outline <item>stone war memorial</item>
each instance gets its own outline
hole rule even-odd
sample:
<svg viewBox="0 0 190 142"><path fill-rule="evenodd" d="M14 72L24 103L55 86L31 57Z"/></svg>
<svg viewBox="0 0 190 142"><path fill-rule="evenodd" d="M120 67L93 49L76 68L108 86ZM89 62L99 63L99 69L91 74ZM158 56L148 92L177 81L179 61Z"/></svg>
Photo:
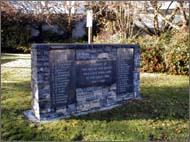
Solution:
<svg viewBox="0 0 190 142"><path fill-rule="evenodd" d="M47 121L74 116L90 113L92 112L106 110L124 104L127 100L139 98L139 80L140 58L140 49L139 45L125 44L33 44L31 53L32 57L32 110L26 111L25 114L30 120L38 122Z"/></svg>

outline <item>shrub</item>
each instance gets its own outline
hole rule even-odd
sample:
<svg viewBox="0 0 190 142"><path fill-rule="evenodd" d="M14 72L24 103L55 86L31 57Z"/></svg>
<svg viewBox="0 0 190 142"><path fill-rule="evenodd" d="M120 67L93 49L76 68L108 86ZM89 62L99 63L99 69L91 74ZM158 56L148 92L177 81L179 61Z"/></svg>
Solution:
<svg viewBox="0 0 190 142"><path fill-rule="evenodd" d="M180 74L184 75L184 74L188 75L188 56L187 58L188 50L188 35L187 33L177 32L178 33L172 32L168 32L170 33L165 33L158 37L159 36L151 36L147 35L139 37L135 39L130 39L124 40L126 39L121 39L116 41L115 38L111 38L116 36L114 35L109 38L109 43L128 43L139 44L141 48L141 72L156 72L174 74ZM103 40L102 38L99 42L98 38L95 38L97 43L107 43L107 41L101 41Z"/></svg>
<svg viewBox="0 0 190 142"><path fill-rule="evenodd" d="M188 74L188 60L187 58L188 48L187 42L188 44L188 38L187 33L181 33L177 32L179 33L166 33L160 36L161 37L151 36L147 36L143 38L138 38L138 42L141 46L141 71L144 72L160 72L164 73L165 72L171 74Z"/></svg>
<svg viewBox="0 0 190 142"><path fill-rule="evenodd" d="M169 44L168 45L170 46L166 46L165 51L165 56L166 68L168 73L177 74L188 74L188 55L187 57L188 51L188 34L186 33L175 33L172 37Z"/></svg>
<svg viewBox="0 0 190 142"><path fill-rule="evenodd" d="M16 24L14 25L5 27L5 25L2 29L2 51L5 52L28 52L30 51L29 46L28 39L29 33L28 29L24 26L22 25Z"/></svg>
<svg viewBox="0 0 190 142"><path fill-rule="evenodd" d="M139 38L138 41L141 47L141 71L144 72L165 72L165 66L163 54L164 52L164 48L162 44L162 43L159 42L159 38L155 36L151 37L152 36L147 36L144 38Z"/></svg>

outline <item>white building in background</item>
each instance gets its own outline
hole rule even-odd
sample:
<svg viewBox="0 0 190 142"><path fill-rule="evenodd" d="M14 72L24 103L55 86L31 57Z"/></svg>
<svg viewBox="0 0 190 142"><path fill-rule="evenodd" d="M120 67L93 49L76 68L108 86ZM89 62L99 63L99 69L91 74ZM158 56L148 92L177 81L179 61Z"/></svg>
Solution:
<svg viewBox="0 0 190 142"><path fill-rule="evenodd" d="M79 14L83 14L85 11L85 7L84 7L86 3L85 1L18 1L14 0L16 1L9 1L9 3L13 4L16 9L21 9L25 12L28 13L32 13L37 14L41 13L45 14L50 13L69 13L69 9L71 9L71 13L73 14L75 13Z"/></svg>
<svg viewBox="0 0 190 142"><path fill-rule="evenodd" d="M170 17L171 12L178 6L178 2L176 1L158 1L159 4L161 4L160 11L161 9L161 12L165 13L167 9L168 9L167 15L166 16L167 18ZM154 16L155 15L150 12L149 14L146 13L145 15L143 12L138 15L146 25L150 28L154 28L154 24L153 22ZM150 6L150 1L139 1L137 5L138 8L143 9L147 9L148 11L152 11L153 13L154 8ZM173 23L177 23L181 21L183 17L182 16L181 14L177 14L176 16L175 14L175 17L173 21ZM136 16L135 23L136 25L140 27L144 27L140 21L139 21L137 17ZM189 7L189 3L187 2L184 6L184 7L187 12L186 11L187 15L189 13L188 11ZM162 22L162 18L158 15L158 19L159 27L161 27ZM133 3L136 4L136 2ZM168 8L169 7L169 10Z"/></svg>

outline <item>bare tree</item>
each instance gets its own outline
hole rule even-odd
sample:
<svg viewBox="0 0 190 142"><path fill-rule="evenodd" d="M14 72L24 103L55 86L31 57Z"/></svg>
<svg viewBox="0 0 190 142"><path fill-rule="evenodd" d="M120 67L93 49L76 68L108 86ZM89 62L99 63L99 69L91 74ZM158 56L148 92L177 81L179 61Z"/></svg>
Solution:
<svg viewBox="0 0 190 142"><path fill-rule="evenodd" d="M173 2L175 1L168 2L152 1L143 1L139 2L135 1L128 2L130 1L103 1L99 2L89 2L88 7L92 8L94 12L94 17L98 22L99 20L99 25L102 25L102 30L106 30L109 27L113 34L117 32L121 34L122 36L120 37L130 38L134 38L138 36L143 31L151 35L155 35L160 36L162 32L163 33L172 29L179 31L183 30L187 31L188 24L187 12L185 8L188 2L182 1ZM176 16L181 17L177 23L176 21ZM163 7L165 3L165 10L163 10Z"/></svg>
<svg viewBox="0 0 190 142"><path fill-rule="evenodd" d="M88 4L90 4L92 9L93 9L94 15L94 19L97 20L102 27L103 30L107 30L105 29L111 30L113 34L118 33L119 33L121 38L133 38L137 36L140 32L141 31L136 32L136 34L134 34L134 30L136 26L134 22L135 11L135 7L133 6L132 5L133 2L127 1L103 1L99 2L93 2Z"/></svg>
<svg viewBox="0 0 190 142"><path fill-rule="evenodd" d="M153 25L154 31L151 30L150 27L147 26L140 15L136 16L138 17L138 21L140 21L143 26L143 30L147 32L148 34L153 35L158 35L159 37L160 33L162 33L172 29L179 31L186 31L187 33L188 21L187 14L185 10L185 5L187 5L188 4L184 1L177 1L176 4L175 8L171 9L171 5L174 4L174 1L171 1L165 11L165 12L161 9L164 2L153 1L149 2L146 2L146 5L148 5L148 7L143 9L147 15L146 18L149 18L151 22L152 21L153 21ZM180 22L176 23L175 21L175 17L177 16L181 16ZM148 15L150 14L154 15L151 17ZM160 18L160 24L158 18ZM170 10L171 12L169 13L168 11Z"/></svg>

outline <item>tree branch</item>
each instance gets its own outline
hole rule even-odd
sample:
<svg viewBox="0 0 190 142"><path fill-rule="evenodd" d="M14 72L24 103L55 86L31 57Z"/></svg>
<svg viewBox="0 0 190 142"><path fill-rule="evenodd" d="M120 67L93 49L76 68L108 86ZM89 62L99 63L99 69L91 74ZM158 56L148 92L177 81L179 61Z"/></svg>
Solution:
<svg viewBox="0 0 190 142"><path fill-rule="evenodd" d="M168 20L171 22L174 20L175 16L177 13L179 9L179 7L176 7L175 10L174 9L171 15ZM164 32L168 29L169 25L167 22L164 27L163 25L162 31Z"/></svg>
<svg viewBox="0 0 190 142"><path fill-rule="evenodd" d="M174 24L169 20L168 20L164 14L157 10L155 11L156 13L157 14L167 23L172 27L178 30L182 29L178 26Z"/></svg>
<svg viewBox="0 0 190 142"><path fill-rule="evenodd" d="M144 27L145 28L142 28L145 32L151 35L152 35L156 34L144 23L140 17L138 19Z"/></svg>
<svg viewBox="0 0 190 142"><path fill-rule="evenodd" d="M184 3L180 1L179 3L178 1L179 8L181 13L183 17L183 24L182 28L185 29L186 29L188 25L188 21L187 17L183 4Z"/></svg>

